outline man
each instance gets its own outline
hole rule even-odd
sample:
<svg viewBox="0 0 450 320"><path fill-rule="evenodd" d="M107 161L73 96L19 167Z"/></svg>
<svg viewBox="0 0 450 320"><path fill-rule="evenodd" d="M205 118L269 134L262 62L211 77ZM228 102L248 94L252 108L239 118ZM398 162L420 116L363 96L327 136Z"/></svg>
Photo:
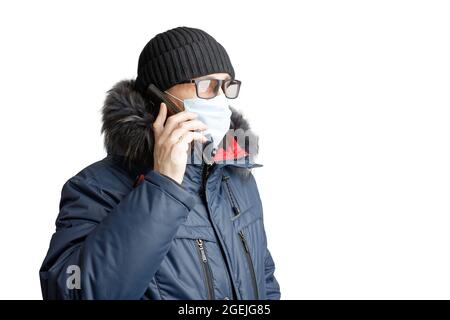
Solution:
<svg viewBox="0 0 450 320"><path fill-rule="evenodd" d="M50 247L40 271L43 299L280 299L280 290L274 275L275 266L267 245L262 206L252 169L261 166L253 161L257 151L256 138L243 116L228 104L228 100L238 97L240 86L228 55L222 46L206 32L194 28L178 27L159 34L149 41L139 56L137 80L124 80L118 83L108 92L103 109L103 128L107 157L87 167L66 182L62 190L60 209ZM154 84L173 103L184 110L172 115L164 103L160 104L148 91L149 84ZM203 146L199 156L198 146Z"/></svg>

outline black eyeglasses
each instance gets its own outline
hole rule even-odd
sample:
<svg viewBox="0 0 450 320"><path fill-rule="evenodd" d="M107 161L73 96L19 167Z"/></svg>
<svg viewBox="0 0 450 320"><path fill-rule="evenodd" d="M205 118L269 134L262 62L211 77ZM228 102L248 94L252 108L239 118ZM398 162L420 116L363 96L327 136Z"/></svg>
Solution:
<svg viewBox="0 0 450 320"><path fill-rule="evenodd" d="M179 83L195 83L197 97L204 99L209 99L214 98L217 94L220 87L223 91L226 97L230 99L234 99L238 97L241 85L241 81L234 79L226 79L226 80L210 78L205 78L203 79L197 79L184 81Z"/></svg>

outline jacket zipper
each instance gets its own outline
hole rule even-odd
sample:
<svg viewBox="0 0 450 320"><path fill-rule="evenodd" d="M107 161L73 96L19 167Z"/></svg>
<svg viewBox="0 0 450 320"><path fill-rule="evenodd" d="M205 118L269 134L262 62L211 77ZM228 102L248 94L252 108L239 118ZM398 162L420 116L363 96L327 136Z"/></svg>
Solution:
<svg viewBox="0 0 450 320"><path fill-rule="evenodd" d="M212 274L208 261L204 246L203 240L201 239L197 239L196 242L197 242L197 246L203 269L206 281L206 285L208 293L208 299L211 300L215 300L215 296L214 291L212 279Z"/></svg>
<svg viewBox="0 0 450 320"><path fill-rule="evenodd" d="M231 189L228 182L229 178L229 176L223 176L222 179L225 182L230 200L232 207L233 212L235 216L239 215L240 214L240 210L238 204L237 206L237 201L233 200L235 199L234 194Z"/></svg>
<svg viewBox="0 0 450 320"><path fill-rule="evenodd" d="M255 271L251 255L247 241L243 232L243 230L242 229L239 233L243 246L245 252L251 275L255 299L257 300L259 299L257 283Z"/></svg>

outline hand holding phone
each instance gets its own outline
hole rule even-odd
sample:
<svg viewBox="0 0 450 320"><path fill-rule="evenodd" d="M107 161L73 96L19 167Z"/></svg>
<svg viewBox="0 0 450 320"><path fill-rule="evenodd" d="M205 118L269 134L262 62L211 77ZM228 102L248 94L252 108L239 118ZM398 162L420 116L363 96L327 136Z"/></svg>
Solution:
<svg viewBox="0 0 450 320"><path fill-rule="evenodd" d="M171 178L180 184L182 183L186 168L189 146L195 140L204 143L208 141L207 137L201 132L207 129L207 125L197 119L197 114L189 111L183 111L169 117L166 122L168 110L167 106L162 102L159 113L153 125L153 130L155 138L154 150L153 154L154 160L154 165L153 170L158 172Z"/></svg>

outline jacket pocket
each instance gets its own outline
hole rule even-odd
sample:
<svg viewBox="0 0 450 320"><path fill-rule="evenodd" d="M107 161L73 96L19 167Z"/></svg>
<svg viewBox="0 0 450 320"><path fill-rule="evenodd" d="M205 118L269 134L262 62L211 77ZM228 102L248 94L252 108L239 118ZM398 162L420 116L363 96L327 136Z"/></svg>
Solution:
<svg viewBox="0 0 450 320"><path fill-rule="evenodd" d="M232 207L233 217L232 219L234 227L238 230L238 234L247 263L250 274L253 291L253 298L258 301L259 297L257 279L254 264L252 258L248 241L244 231L249 225L263 218L261 210L253 210L258 209L252 206L242 209L239 204L235 195L231 187L230 178L229 176L223 175L222 180L225 184L225 188L227 192L231 207Z"/></svg>
<svg viewBox="0 0 450 320"><path fill-rule="evenodd" d="M240 240L242 244L243 251L246 258L246 259L250 273L253 291L253 295L255 300L258 300L259 298L258 288L256 274L254 265L251 254L250 247L247 240L244 230L245 229L241 229L238 233Z"/></svg>
<svg viewBox="0 0 450 320"><path fill-rule="evenodd" d="M262 218L262 209L255 202L247 203L247 205L243 207L238 201L229 176L225 175L222 177L222 181L224 184L225 191L231 207L232 217L233 224L240 230L248 225L253 223Z"/></svg>
<svg viewBox="0 0 450 320"><path fill-rule="evenodd" d="M234 219L240 216L241 212L241 209L233 192L230 186L230 182L229 181L230 177L226 175L222 175L222 180L225 184L225 189L227 190L228 198L230 202L234 216L233 219Z"/></svg>
<svg viewBox="0 0 450 320"><path fill-rule="evenodd" d="M196 239L195 241L195 245L197 250L201 267L203 271L203 275L205 283L205 287L207 291L207 295L209 300L215 300L212 272L210 267L206 250L204 242L202 239Z"/></svg>

